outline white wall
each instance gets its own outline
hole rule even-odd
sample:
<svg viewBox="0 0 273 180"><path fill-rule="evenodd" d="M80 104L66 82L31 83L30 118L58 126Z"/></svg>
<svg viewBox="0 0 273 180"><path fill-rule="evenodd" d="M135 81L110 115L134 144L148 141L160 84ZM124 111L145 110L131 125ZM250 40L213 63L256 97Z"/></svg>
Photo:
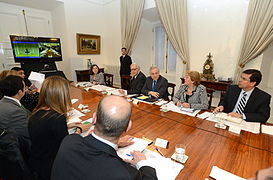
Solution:
<svg viewBox="0 0 273 180"><path fill-rule="evenodd" d="M191 62L191 69L202 72L202 67L206 59L209 52L211 52L213 56L213 61L215 65L215 74L216 78L220 76L229 77L233 77L238 55L245 22L249 1L247 0L223 0L219 1L211 0L192 0L188 2L188 18L189 40L189 46Z"/></svg>
<svg viewBox="0 0 273 180"><path fill-rule="evenodd" d="M148 21L144 19L142 19L137 37L133 46L132 55L131 53L132 61L134 62L138 64L139 64L140 67L142 72L147 76L149 76L149 69L153 61L152 56L153 58L153 45L154 37L153 28L153 24Z"/></svg>

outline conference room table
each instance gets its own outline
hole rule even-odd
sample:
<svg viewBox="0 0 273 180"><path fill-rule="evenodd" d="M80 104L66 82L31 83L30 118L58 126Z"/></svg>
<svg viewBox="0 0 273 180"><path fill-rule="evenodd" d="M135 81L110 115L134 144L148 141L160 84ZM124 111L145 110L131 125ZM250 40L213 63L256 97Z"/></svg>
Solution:
<svg viewBox="0 0 273 180"><path fill-rule="evenodd" d="M254 176L258 170L273 166L273 136L262 133L258 134L242 131L239 135L232 133L227 130L219 129L214 127L215 123L195 117L169 111L165 112L160 111L160 106L140 102L136 105L131 102L132 106L132 114L131 119L133 123L131 129L126 134L141 138L144 137L153 140L154 143L147 148L156 152L154 145L156 138L161 138L169 141L167 148L159 148L162 153L165 157L170 158L175 151L175 144L184 144L186 147L186 155L189 157L176 179L213 179L209 175L213 166L216 166L235 175L245 178L249 178ZM83 116L82 121L90 118L96 110L99 101L106 95L94 90L87 91L82 88L71 86L71 97L80 100L72 105L76 110L80 103L84 105L88 105L90 112Z"/></svg>

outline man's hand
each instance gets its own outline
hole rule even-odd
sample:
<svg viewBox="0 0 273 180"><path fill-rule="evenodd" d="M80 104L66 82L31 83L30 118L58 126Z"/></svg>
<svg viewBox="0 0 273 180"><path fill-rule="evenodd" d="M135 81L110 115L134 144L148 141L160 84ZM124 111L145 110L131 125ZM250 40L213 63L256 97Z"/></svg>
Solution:
<svg viewBox="0 0 273 180"><path fill-rule="evenodd" d="M148 94L156 98L159 98L159 93L157 92L150 91Z"/></svg>
<svg viewBox="0 0 273 180"><path fill-rule="evenodd" d="M118 147L125 147L129 145L134 144L133 140L132 142L133 136L125 135L127 136L122 137L118 140L118 144L117 142Z"/></svg>
<svg viewBox="0 0 273 180"><path fill-rule="evenodd" d="M118 93L125 94L125 91L121 89L117 90L120 92Z"/></svg>
<svg viewBox="0 0 273 180"><path fill-rule="evenodd" d="M190 104L188 103L184 103L181 105L185 108L190 108Z"/></svg>
<svg viewBox="0 0 273 180"><path fill-rule="evenodd" d="M142 153L139 151L133 151L134 152L131 152L132 157L133 155L133 159L131 160L127 159L123 160L129 163L134 165L135 167L136 165L139 161L146 160L146 156Z"/></svg>
<svg viewBox="0 0 273 180"><path fill-rule="evenodd" d="M96 85L97 84L96 81L92 81L92 84Z"/></svg>
<svg viewBox="0 0 273 180"><path fill-rule="evenodd" d="M86 123L88 124L81 124L78 126L82 128L82 132L85 132L89 130L92 125L91 123Z"/></svg>
<svg viewBox="0 0 273 180"><path fill-rule="evenodd" d="M242 115L238 113L234 112L230 112L229 114L228 112L228 116L234 117L237 118L242 118Z"/></svg>
<svg viewBox="0 0 273 180"><path fill-rule="evenodd" d="M225 109L224 108L223 106L220 106L216 108L215 107L214 112L217 112L215 113L220 112L221 112Z"/></svg>

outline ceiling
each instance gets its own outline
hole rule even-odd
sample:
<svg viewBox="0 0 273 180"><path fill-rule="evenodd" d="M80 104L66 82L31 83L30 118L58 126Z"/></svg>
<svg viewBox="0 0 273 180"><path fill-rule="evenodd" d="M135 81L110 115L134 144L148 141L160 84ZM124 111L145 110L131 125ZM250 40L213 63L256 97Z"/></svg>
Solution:
<svg viewBox="0 0 273 180"><path fill-rule="evenodd" d="M143 12L143 18L151 22L155 22L160 21L160 19L157 8L155 7L153 8L145 9Z"/></svg>
<svg viewBox="0 0 273 180"><path fill-rule="evenodd" d="M50 11L54 9L59 5L63 3L62 0L0 0L0 2L2 2L15 5L29 7L29 8L33 8L45 10Z"/></svg>

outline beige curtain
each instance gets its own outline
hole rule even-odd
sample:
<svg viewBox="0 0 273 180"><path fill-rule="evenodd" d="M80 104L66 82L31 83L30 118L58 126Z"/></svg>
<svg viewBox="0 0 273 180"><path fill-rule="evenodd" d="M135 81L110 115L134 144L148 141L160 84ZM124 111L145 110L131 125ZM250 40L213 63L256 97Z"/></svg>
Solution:
<svg viewBox="0 0 273 180"><path fill-rule="evenodd" d="M174 48L178 55L182 60L184 65L183 76L190 68L189 50L188 41L188 33L187 12L187 0L155 0L161 20L166 32L167 36L171 42Z"/></svg>
<svg viewBox="0 0 273 180"><path fill-rule="evenodd" d="M245 65L246 64L251 61L262 53L270 44L273 40L273 0L250 0L246 22L244 29L243 37L238 58L238 62L235 73L235 78L233 82L238 83L241 74Z"/></svg>
<svg viewBox="0 0 273 180"><path fill-rule="evenodd" d="M144 4L145 0L122 0L120 1L121 15L121 29L122 47L128 48L127 49L127 53L130 54L132 49L133 44L136 38L140 24L143 10L144 8Z"/></svg>

